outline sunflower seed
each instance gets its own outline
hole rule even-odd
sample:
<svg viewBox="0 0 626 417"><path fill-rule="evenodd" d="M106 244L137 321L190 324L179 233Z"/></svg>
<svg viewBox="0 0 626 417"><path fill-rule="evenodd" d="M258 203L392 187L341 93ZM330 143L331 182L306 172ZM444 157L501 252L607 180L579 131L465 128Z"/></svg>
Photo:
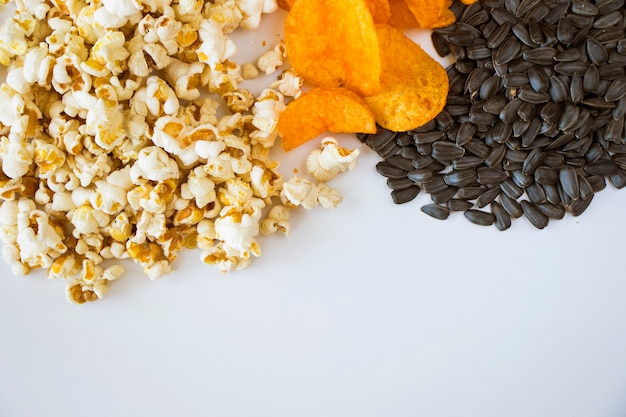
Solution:
<svg viewBox="0 0 626 417"><path fill-rule="evenodd" d="M392 199L395 204L403 204L408 202L414 199L418 195L421 190L419 186L415 185L411 185L413 186L402 189L396 189L391 192Z"/></svg>
<svg viewBox="0 0 626 417"><path fill-rule="evenodd" d="M466 54L467 58L474 60L479 60L491 57L492 52L490 48L485 45L472 45L467 47Z"/></svg>
<svg viewBox="0 0 626 417"><path fill-rule="evenodd" d="M561 204L561 200L560 196L559 187L557 184L544 184L543 187L546 194L546 197L547 201L553 204Z"/></svg>
<svg viewBox="0 0 626 417"><path fill-rule="evenodd" d="M604 176L598 176L592 175L587 177L588 182L591 186L593 193L601 191L606 188L606 181ZM619 170L622 171L622 169Z"/></svg>
<svg viewBox="0 0 626 417"><path fill-rule="evenodd" d="M596 93L598 89L600 80L600 76L596 64L591 64L584 73L583 78L583 88L586 93Z"/></svg>
<svg viewBox="0 0 626 417"><path fill-rule="evenodd" d="M596 65L601 65L607 61L609 56L607 50L597 39L591 38L586 39L586 48L587 54L592 63Z"/></svg>
<svg viewBox="0 0 626 417"><path fill-rule="evenodd" d="M503 181L508 177L506 173L500 169L483 166L477 169L477 179L478 183L485 185L494 185L499 183Z"/></svg>
<svg viewBox="0 0 626 417"><path fill-rule="evenodd" d="M494 49L501 45L504 40L505 40L511 29L512 25L510 21L506 21L498 26L488 38L487 41L487 47Z"/></svg>
<svg viewBox="0 0 626 417"><path fill-rule="evenodd" d="M521 0L504 0L504 6L506 9L507 10L514 14L517 9L519 6Z"/></svg>
<svg viewBox="0 0 626 417"><path fill-rule="evenodd" d="M608 177L613 186L619 189L626 187L626 171L621 169L620 169L615 173L613 174Z"/></svg>
<svg viewBox="0 0 626 417"><path fill-rule="evenodd" d="M376 169L379 174L387 178L402 178L406 177L407 172L400 168L394 166L385 161L381 161L376 164Z"/></svg>
<svg viewBox="0 0 626 417"><path fill-rule="evenodd" d="M535 170L534 174L534 178L537 183L543 185L556 184L559 179L558 172L554 169L549 167L541 166Z"/></svg>
<svg viewBox="0 0 626 417"><path fill-rule="evenodd" d="M530 86L524 85L519 88L517 92L517 97L524 101L536 104L546 103L550 101L551 97L548 93L544 92L538 91L533 90Z"/></svg>
<svg viewBox="0 0 626 417"><path fill-rule="evenodd" d="M515 59L520 51L521 46L515 38L511 37L505 40L494 52L493 59L494 63L502 64L507 63Z"/></svg>
<svg viewBox="0 0 626 417"><path fill-rule="evenodd" d="M444 175L444 180L447 184L451 186L460 187L472 185L476 184L477 177L477 173L475 169L467 169L463 170L454 170Z"/></svg>
<svg viewBox="0 0 626 417"><path fill-rule="evenodd" d="M544 190L542 186L538 184L534 183L527 186L525 190L528 198L532 203L537 204L542 203L546 201L546 195Z"/></svg>
<svg viewBox="0 0 626 417"><path fill-rule="evenodd" d="M604 44L610 44L614 42L618 42L624 36L622 28L618 27L608 27L610 28L598 29L593 33L593 38Z"/></svg>
<svg viewBox="0 0 626 417"><path fill-rule="evenodd" d="M410 178L405 177L403 178L388 178L386 182L388 187L394 190L399 190L404 189L410 187L414 185L414 182L409 179Z"/></svg>
<svg viewBox="0 0 626 417"><path fill-rule="evenodd" d="M474 204L466 200L458 198L453 198L449 200L446 203L447 208L451 211L464 211L470 209L474 206Z"/></svg>
<svg viewBox="0 0 626 417"><path fill-rule="evenodd" d="M514 218L518 218L523 215L523 211L521 206L519 202L511 198L504 193L500 193L499 200L502 206L510 216Z"/></svg>
<svg viewBox="0 0 626 417"><path fill-rule="evenodd" d="M499 184L500 187L503 192L508 196L514 199L518 198L523 194L523 190L518 186L510 179L507 179Z"/></svg>
<svg viewBox="0 0 626 417"><path fill-rule="evenodd" d="M575 217L579 216L588 208L591 203L593 199L593 195L586 199L577 199L572 202L569 206L569 210L571 214Z"/></svg>
<svg viewBox="0 0 626 417"><path fill-rule="evenodd" d="M495 218L494 214L487 212L479 210L473 209L464 211L464 216L471 222L477 225L484 226L489 226L494 224Z"/></svg>
<svg viewBox="0 0 626 417"><path fill-rule="evenodd" d="M515 98L505 105L501 110L499 114L499 118L505 123L511 123L516 120L518 116L517 112L519 108L524 102L518 98Z"/></svg>
<svg viewBox="0 0 626 417"><path fill-rule="evenodd" d="M593 196L594 193L591 185L585 176L579 175L579 176L580 198L585 200L588 199Z"/></svg>
<svg viewBox="0 0 626 417"><path fill-rule="evenodd" d="M441 220L446 220L449 216L450 212L448 208L437 204L427 204L421 207L422 212L436 219Z"/></svg>
<svg viewBox="0 0 626 417"><path fill-rule="evenodd" d="M539 210L550 219L561 220L565 215L566 210L561 205L555 204L548 202L544 202L536 205Z"/></svg>
<svg viewBox="0 0 626 417"><path fill-rule="evenodd" d="M488 167L495 167L501 165L504 158L507 147L501 143L500 145L493 147L485 159L484 164Z"/></svg>
<svg viewBox="0 0 626 417"><path fill-rule="evenodd" d="M607 92L604 96L605 100L609 102L616 101L620 99L626 95L626 77L622 77L612 81L610 86Z"/></svg>
<svg viewBox="0 0 626 417"><path fill-rule="evenodd" d="M414 183L427 183L433 181L435 177L435 173L431 169L425 168L416 169L411 171L407 173L407 178Z"/></svg>
<svg viewBox="0 0 626 417"><path fill-rule="evenodd" d="M511 217L508 212L504 209L502 205L495 201L491 201L491 211L495 218L495 225L498 230L502 231L506 230L511 227Z"/></svg>
<svg viewBox="0 0 626 417"><path fill-rule="evenodd" d="M440 191L431 194L431 199L434 203L439 204L445 203L456 195L458 188L452 186L448 186L448 187Z"/></svg>
<svg viewBox="0 0 626 417"><path fill-rule="evenodd" d="M546 73L542 69L535 65L531 65L528 69L528 79L530 84L532 88L536 91L544 92L548 90L549 84L549 78Z"/></svg>
<svg viewBox="0 0 626 417"><path fill-rule="evenodd" d="M387 144L391 142L395 139L396 133L385 129L381 129L376 133L369 136L366 141L366 144L374 150L383 149Z"/></svg>
<svg viewBox="0 0 626 417"><path fill-rule="evenodd" d="M618 168L615 162L607 159L602 159L604 160L599 160L586 164L584 168L585 172L591 175L596 175L609 176L617 172Z"/></svg>
<svg viewBox="0 0 626 417"><path fill-rule="evenodd" d="M578 73L573 73L570 84L570 98L573 103L578 103L583 101L585 96L582 78Z"/></svg>
<svg viewBox="0 0 626 417"><path fill-rule="evenodd" d="M614 11L604 14L595 19L593 24L593 28L607 28L612 26L621 24L623 17L622 12L618 10L614 10Z"/></svg>
<svg viewBox="0 0 626 417"><path fill-rule="evenodd" d="M582 59L582 54L581 50L577 48L572 48L574 49L567 49L557 54L554 59L559 62L567 62L578 61Z"/></svg>
<svg viewBox="0 0 626 417"><path fill-rule="evenodd" d="M472 155L465 155L465 156L452 160L452 168L456 170L463 170L481 165L485 159Z"/></svg>
<svg viewBox="0 0 626 417"><path fill-rule="evenodd" d="M468 187L463 187L459 189L457 196L463 199L471 200L475 199L488 189L484 186L466 186Z"/></svg>
<svg viewBox="0 0 626 417"><path fill-rule="evenodd" d="M495 187L489 189L480 195L476 200L476 204L478 208L483 208L493 202L495 198L499 195L500 191L499 187Z"/></svg>
<svg viewBox="0 0 626 417"><path fill-rule="evenodd" d="M521 0L521 1L515 12L515 17L519 18L523 16L538 5L540 4L541 0Z"/></svg>
<svg viewBox="0 0 626 417"><path fill-rule="evenodd" d="M404 158L400 155L395 155L386 159L386 162L392 165L405 171L409 171L413 169L412 161L413 160Z"/></svg>
<svg viewBox="0 0 626 417"><path fill-rule="evenodd" d="M623 137L624 127L624 118L622 117L619 119L611 119L607 122L604 133L604 138L608 141L612 142L619 143L623 140L624 136Z"/></svg>
<svg viewBox="0 0 626 417"><path fill-rule="evenodd" d="M523 189L529 185L533 182L533 177L529 175L523 173L521 167L520 168L512 171L510 171L510 175L511 179L515 185L522 189Z"/></svg>
<svg viewBox="0 0 626 417"><path fill-rule="evenodd" d="M575 30L569 19L566 17L561 17L557 24L557 30L556 32L558 41L564 44L568 44L574 37L575 33Z"/></svg>
<svg viewBox="0 0 626 417"><path fill-rule="evenodd" d="M523 59L534 64L541 65L549 65L554 64L554 59L557 53L557 49L550 47L537 47L539 48L532 49L525 51L522 55Z"/></svg>
<svg viewBox="0 0 626 417"><path fill-rule="evenodd" d="M625 76L624 65L619 63L611 63L600 66L598 69L599 75L601 80L613 80Z"/></svg>
<svg viewBox="0 0 626 417"><path fill-rule="evenodd" d="M552 101L556 103L560 103L565 101L569 99L569 84L567 78L562 76L557 75L550 78L549 94Z"/></svg>
<svg viewBox="0 0 626 417"><path fill-rule="evenodd" d="M624 96L617 101L617 105L612 109L611 114L612 118L614 119L618 119L623 118L623 117L626 113L626 96Z"/></svg>
<svg viewBox="0 0 626 417"><path fill-rule="evenodd" d="M421 183L420 185L423 191L430 194L440 192L449 187L443 179L443 175L435 175L432 181Z"/></svg>
<svg viewBox="0 0 626 417"><path fill-rule="evenodd" d="M542 122L539 117L536 117L531 120L530 124L526 130L522 135L522 140L521 142L523 147L527 148L531 147L531 145L535 146L542 147L542 145L538 145L534 143L534 142L538 135L541 128Z"/></svg>
<svg viewBox="0 0 626 417"><path fill-rule="evenodd" d="M587 63L580 61L574 61L570 62L560 62L554 65L554 70L558 73L566 75L571 75L575 73L583 73L587 68Z"/></svg>
<svg viewBox="0 0 626 417"><path fill-rule="evenodd" d="M566 132L572 129L577 122L580 114L580 109L577 105L569 104L566 104L559 120L558 125L559 129Z"/></svg>
<svg viewBox="0 0 626 417"><path fill-rule="evenodd" d="M573 200L579 198L579 187L578 176L574 167L566 165L559 170L559 178L560 184L563 189L564 193Z"/></svg>
<svg viewBox="0 0 626 417"><path fill-rule="evenodd" d="M544 152L540 148L535 148L529 153L527 157L523 163L522 170L523 175L529 175L534 174L535 170L541 165L546 156Z"/></svg>
<svg viewBox="0 0 626 417"><path fill-rule="evenodd" d="M514 14L503 8L493 8L490 13L494 21L500 25L504 24L506 22L513 24L517 23L517 19Z"/></svg>
<svg viewBox="0 0 626 417"><path fill-rule="evenodd" d="M601 15L620 9L624 4L624 0L599 0L596 4L596 8L598 9L598 13Z"/></svg>
<svg viewBox="0 0 626 417"><path fill-rule="evenodd" d="M500 90L500 77L493 75L485 80L481 86L479 91L479 95L482 100L486 100L490 98L495 96Z"/></svg>
<svg viewBox="0 0 626 417"><path fill-rule="evenodd" d="M535 227L539 229L543 229L547 226L549 222L549 218L542 211L538 209L536 205L526 200L522 200L521 205L525 218Z"/></svg>

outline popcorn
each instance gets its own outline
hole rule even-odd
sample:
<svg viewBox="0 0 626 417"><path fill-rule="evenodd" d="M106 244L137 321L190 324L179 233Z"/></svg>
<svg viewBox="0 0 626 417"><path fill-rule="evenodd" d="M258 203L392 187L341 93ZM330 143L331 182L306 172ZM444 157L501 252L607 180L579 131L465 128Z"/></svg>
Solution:
<svg viewBox="0 0 626 417"><path fill-rule="evenodd" d="M160 181L170 179L178 179L180 174L176 161L168 156L164 150L155 146L151 146L141 150L137 160L130 169L130 176L133 183L138 185L140 179L144 179L152 181Z"/></svg>
<svg viewBox="0 0 626 417"><path fill-rule="evenodd" d="M18 246L20 251L20 261L29 267L49 268L52 263L52 259L67 250L67 246L63 242L65 237L60 234L56 227L52 225L48 216L45 212L37 209L35 205L31 200L22 199L18 202L17 227L17 237L15 242Z"/></svg>
<svg viewBox="0 0 626 417"><path fill-rule="evenodd" d="M282 203L288 207L301 206L306 209L310 209L320 205L326 208L335 208L341 203L342 198L338 190L329 186L325 183L320 183L316 184L304 178L298 176L294 176L283 184L282 190L280 194Z"/></svg>
<svg viewBox="0 0 626 417"><path fill-rule="evenodd" d="M175 94L181 99L188 100L192 100L196 99L200 96L200 92L197 88L200 82L200 76L203 71L204 66L201 62L196 62L189 64L176 59L171 59L169 64L165 70L166 78L169 84L174 86Z"/></svg>
<svg viewBox="0 0 626 417"><path fill-rule="evenodd" d="M351 151L345 148L339 146L337 140L331 137L322 138L322 148L311 152L307 157L306 162L306 166L307 170L317 181L324 182L330 181L338 174L355 168L357 163L357 159L359 155L359 150L355 149Z"/></svg>
<svg viewBox="0 0 626 417"><path fill-rule="evenodd" d="M252 123L258 130L250 134L251 138L267 147L272 147L278 135L277 127L278 119L285 107L284 98L279 92L269 89L265 89L260 95L254 105L253 111L254 115Z"/></svg>
<svg viewBox="0 0 626 417"><path fill-rule="evenodd" d="M162 79L157 76L151 76L146 80L145 95L145 103L148 109L153 116L161 116L165 114L171 115L177 113L179 106L179 101L174 90Z"/></svg>
<svg viewBox="0 0 626 417"><path fill-rule="evenodd" d="M293 69L289 69L284 71L274 83L270 84L270 87L279 91L283 96L297 98L301 95L304 82L304 79L296 74L296 73Z"/></svg>
<svg viewBox="0 0 626 417"><path fill-rule="evenodd" d="M237 0L236 3L243 16L243 20L240 24L244 29L251 30L259 27L262 13L271 13L277 10L278 6L275 0Z"/></svg>
<svg viewBox="0 0 626 417"><path fill-rule="evenodd" d="M275 205L270 210L267 217L261 222L260 231L263 235L270 235L279 232L283 232L287 237L291 231L291 226L289 222L290 214L290 209L282 205Z"/></svg>
<svg viewBox="0 0 626 417"><path fill-rule="evenodd" d="M237 48L233 41L225 36L219 23L214 19L208 19L202 21L199 31L199 35L202 42L196 51L199 61L206 63L212 68L216 68L218 64L225 61L237 52Z"/></svg>
<svg viewBox="0 0 626 417"><path fill-rule="evenodd" d="M277 9L275 0L216 0L208 3L196 0L52 0L15 0L16 14L0 26L0 63L7 67L6 81L0 85L0 234L3 256L16 275L25 275L36 269L46 269L48 278L66 281L67 300L78 304L103 298L112 282L122 277L124 268L115 262L127 258L139 264L151 280L172 272L172 263L181 249L199 248L201 261L225 271L245 269L261 254L259 235L290 234L289 213L296 207L336 207L342 200L336 189L297 176L284 182L269 151L278 135L276 124L288 98L299 96L303 81L289 69L257 96L238 85L244 80L258 77L259 70L271 74L284 64L285 50L282 42L257 59L258 68L250 62L241 66L230 60L238 49L229 36L234 30L258 28L262 15ZM313 159L317 171L345 172L357 155L328 142Z"/></svg>
<svg viewBox="0 0 626 417"><path fill-rule="evenodd" d="M284 60L286 57L286 47L284 43L285 42L281 42L272 49L262 54L259 58L257 62L257 66L267 75L274 73L279 67L283 65Z"/></svg>

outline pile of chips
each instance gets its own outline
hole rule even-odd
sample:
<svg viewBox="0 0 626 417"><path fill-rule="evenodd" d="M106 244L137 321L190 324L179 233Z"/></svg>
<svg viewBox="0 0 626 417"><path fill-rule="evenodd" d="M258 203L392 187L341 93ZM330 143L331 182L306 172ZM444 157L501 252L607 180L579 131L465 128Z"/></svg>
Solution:
<svg viewBox="0 0 626 417"><path fill-rule="evenodd" d="M278 3L289 11L285 23L285 40L288 58L295 71L314 87L289 104L279 119L278 127L284 150L290 150L325 132L346 133L375 133L377 125L393 131L406 131L422 126L435 117L444 108L448 91L448 79L444 68L401 31L410 28L434 28L446 26L454 22L455 18L449 8L452 0L283 0Z"/></svg>

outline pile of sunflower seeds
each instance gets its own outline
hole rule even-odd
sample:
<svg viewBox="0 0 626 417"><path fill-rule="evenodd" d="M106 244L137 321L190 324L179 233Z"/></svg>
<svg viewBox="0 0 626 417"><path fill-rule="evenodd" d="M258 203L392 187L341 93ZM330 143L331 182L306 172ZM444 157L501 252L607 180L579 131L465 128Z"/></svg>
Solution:
<svg viewBox="0 0 626 417"><path fill-rule="evenodd" d="M626 13L623 0L520 0L486 0L467 6L456 0L451 7L458 21L450 26L432 31L432 42L441 57L451 54L456 62L448 67L449 91L446 107L436 118L421 128L397 134L380 128L376 134L361 134L359 138L384 159L376 165L377 172L386 177L393 201L399 204L411 201L422 191L431 195L432 204L422 206L423 212L437 219L446 219L453 211L462 211L468 220L479 225L494 225L500 230L509 229L513 218L525 217L533 226L543 230L551 219L562 219L567 213L578 217L589 206L595 193L605 188L608 182L618 189L626 187L626 142L625 129L626 99Z"/></svg>

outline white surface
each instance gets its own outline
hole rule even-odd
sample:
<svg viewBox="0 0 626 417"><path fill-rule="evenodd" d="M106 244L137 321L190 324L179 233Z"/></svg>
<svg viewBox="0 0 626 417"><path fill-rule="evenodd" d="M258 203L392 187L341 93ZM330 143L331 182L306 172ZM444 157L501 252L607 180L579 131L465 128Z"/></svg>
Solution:
<svg viewBox="0 0 626 417"><path fill-rule="evenodd" d="M472 417L616 417L626 415L626 275L623 270L626 193L609 189L597 194L589 210L577 219L569 216L540 232L520 218L507 233L470 224L460 213L441 223L418 211L429 196L399 207L392 203L384 179L373 171L378 158L353 138L344 137L344 146L359 146L363 152L357 169L332 182L344 193L344 203L334 211L319 209L293 216L293 236L262 239L263 255L246 271L224 275L200 263L196 253L185 253L176 263L177 271L153 283L135 268L115 284L104 300L81 306L70 305L63 296L64 282L46 281L42 274L14 278L5 264L0 264L0 417L150 416L281 417L387 416ZM307 149L299 149L288 155L297 166Z"/></svg>

